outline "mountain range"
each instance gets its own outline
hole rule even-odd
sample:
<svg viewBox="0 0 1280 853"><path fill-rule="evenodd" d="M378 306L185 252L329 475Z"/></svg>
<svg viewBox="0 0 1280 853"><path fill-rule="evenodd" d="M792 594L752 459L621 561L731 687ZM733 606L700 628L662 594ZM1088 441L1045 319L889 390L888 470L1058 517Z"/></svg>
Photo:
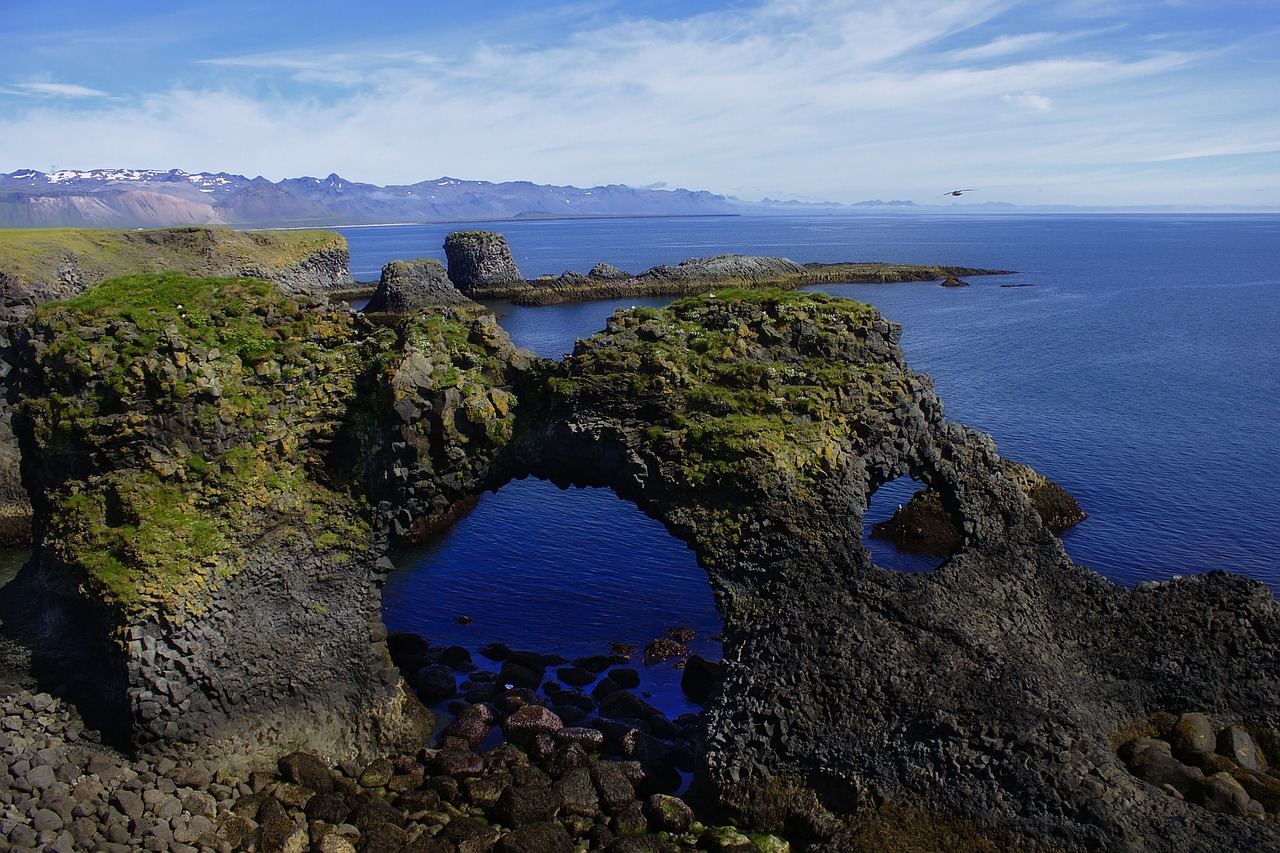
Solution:
<svg viewBox="0 0 1280 853"><path fill-rule="evenodd" d="M589 188L541 185L525 181L497 183L443 177L406 185L379 186L347 180L333 173L325 178L303 177L275 181L225 173L114 169L44 172L26 169L0 175L0 228L77 227L130 228L187 225L229 225L239 227L303 227L444 221L481 221L536 217L685 216L850 209L844 205L771 201L749 202L704 191L649 189L612 185ZM878 207L912 207L912 202L865 202Z"/></svg>

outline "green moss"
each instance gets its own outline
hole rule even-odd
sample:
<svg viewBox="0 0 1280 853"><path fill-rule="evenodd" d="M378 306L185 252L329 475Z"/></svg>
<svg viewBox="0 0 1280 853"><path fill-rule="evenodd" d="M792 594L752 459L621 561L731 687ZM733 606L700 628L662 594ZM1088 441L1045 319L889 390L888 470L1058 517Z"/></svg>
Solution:
<svg viewBox="0 0 1280 853"><path fill-rule="evenodd" d="M176 270L197 276L250 267L289 267L316 253L346 251L345 239L333 231L238 232L226 227L189 227L137 231L117 231L101 229L0 229L0 272L30 283L58 281L60 269L71 256L75 258L85 284L93 284L112 277L137 273Z"/></svg>
<svg viewBox="0 0 1280 853"><path fill-rule="evenodd" d="M196 279L173 272L113 279L67 302L42 305L30 320L31 336L43 345L28 347L32 383L44 396L28 394L20 405L45 453L73 460L101 457L86 474L50 488L52 528L46 539L65 563L82 567L87 587L123 607L191 607L209 580L234 574L249 542L266 529L286 538L303 536L338 559L368 539L367 507L351 494L352 482L301 447L334 443L349 426L366 341L359 341L349 314L282 294L268 282L250 279Z"/></svg>
<svg viewBox="0 0 1280 853"><path fill-rule="evenodd" d="M861 395L869 406L883 405L898 381L896 367L867 358L858 343L869 338L875 313L869 306L825 295L764 289L760 290L718 290L716 294L679 300L665 309L636 309L614 317L607 331L588 341L547 384L553 395L576 404L637 405L662 428L647 434L652 441L662 441L665 455L678 448L685 482L693 487L740 486L759 479L762 468L785 472L806 480L830 472L837 448L847 443L857 426L847 415L850 397Z"/></svg>

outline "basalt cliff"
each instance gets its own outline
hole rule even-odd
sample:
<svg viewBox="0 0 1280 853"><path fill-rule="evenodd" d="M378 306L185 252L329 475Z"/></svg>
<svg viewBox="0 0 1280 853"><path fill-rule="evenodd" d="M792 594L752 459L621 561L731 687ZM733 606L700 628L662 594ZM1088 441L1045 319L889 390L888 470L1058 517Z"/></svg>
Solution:
<svg viewBox="0 0 1280 853"><path fill-rule="evenodd" d="M386 543L434 528L474 495L531 475L566 486L609 486L695 549L724 622L723 680L707 701L690 798L739 825L783 830L810 850L848 850L924 821L970 828L982 845L1049 849L1168 850L1271 849L1280 845L1271 763L1280 761L1280 611L1266 587L1222 572L1126 590L1071 562L987 437L946 419L929 380L905 365L896 328L870 307L818 294L722 290L657 309L623 310L561 362L543 361L513 346L487 310L460 302L399 315L363 316L249 279L199 280L174 274L138 277L39 308L15 338L15 424L23 451L23 478L35 501L36 556L5 594L3 624L43 656L48 676L93 697L99 716L144 752L252 765L303 747L331 759L422 746L428 721L390 662L378 608ZM904 474L933 489L960 540L935 571L904 575L876 566L861 539L862 518L877 487ZM430 268L396 279L440 285ZM1194 722L1201 737L1189 747L1175 736ZM1214 749L1219 730L1240 749Z"/></svg>
<svg viewBox="0 0 1280 853"><path fill-rule="evenodd" d="M306 231L282 232L237 232L228 228L186 227L141 231L118 231L87 229L0 230L0 352L7 346L6 331L10 324L23 321L39 305L51 300L70 298L107 279L144 272L177 271L196 276L251 276L273 281L288 292L321 295L353 286L345 240L337 233ZM8 404L0 398L0 544L13 545L30 541L30 505L20 485L16 442L11 432ZM0 355L0 370L7 374L11 359Z"/></svg>

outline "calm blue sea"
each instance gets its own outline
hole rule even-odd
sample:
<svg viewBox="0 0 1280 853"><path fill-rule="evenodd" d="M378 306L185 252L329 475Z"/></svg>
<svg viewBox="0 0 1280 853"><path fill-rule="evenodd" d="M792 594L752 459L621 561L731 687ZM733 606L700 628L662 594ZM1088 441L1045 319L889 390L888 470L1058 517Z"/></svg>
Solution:
<svg viewBox="0 0 1280 853"><path fill-rule="evenodd" d="M932 376L950 418L992 434L1004 456L1030 464L1074 494L1090 517L1063 537L1071 558L1122 584L1223 568L1280 586L1280 217L1267 215L1039 215L1035 216L743 217L516 222L344 229L356 278L375 281L383 262L442 255L443 237L456 228L484 228L504 234L524 275L585 271L601 260L636 273L654 265L726 252L784 256L800 262L879 261L1012 269L1016 275L971 279L969 288L945 289L934 283L830 286L825 291L870 303L903 327L903 346L911 366ZM523 481L487 497L451 533L428 547L401 554L385 597L389 626L476 647L492 640L575 651L615 639L640 644L674 624L689 624L708 637L718 626L706 579L685 547L631 506L600 490L560 491L544 483ZM515 342L556 358L599 329L618 302L539 308L494 305ZM911 492L910 484L889 484L876 495L871 514L885 518ZM920 568L881 551L876 558L900 568Z"/></svg>

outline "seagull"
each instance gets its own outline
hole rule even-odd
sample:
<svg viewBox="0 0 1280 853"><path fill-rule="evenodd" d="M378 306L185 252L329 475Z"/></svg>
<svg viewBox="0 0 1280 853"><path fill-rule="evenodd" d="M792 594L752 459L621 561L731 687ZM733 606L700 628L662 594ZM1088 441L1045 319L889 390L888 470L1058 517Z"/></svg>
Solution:
<svg viewBox="0 0 1280 853"><path fill-rule="evenodd" d="M977 191L974 189L959 189L944 193L939 196L940 197L950 196L957 197L961 195L966 192L970 192Z"/></svg>

